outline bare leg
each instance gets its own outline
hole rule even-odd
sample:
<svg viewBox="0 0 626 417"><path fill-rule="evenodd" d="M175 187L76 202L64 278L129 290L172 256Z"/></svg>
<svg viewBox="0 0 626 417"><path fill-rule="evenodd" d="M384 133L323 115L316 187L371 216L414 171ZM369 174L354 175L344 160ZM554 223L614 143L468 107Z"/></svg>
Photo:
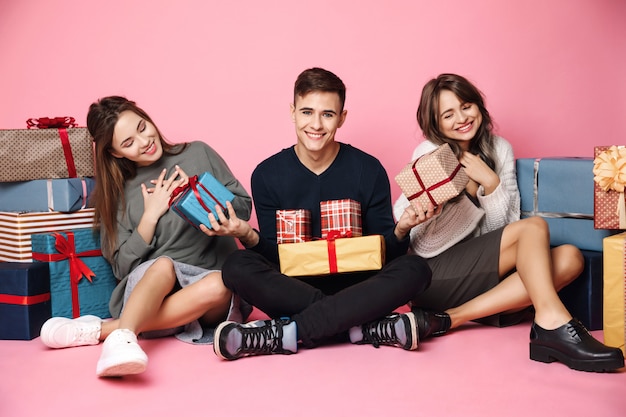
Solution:
<svg viewBox="0 0 626 417"><path fill-rule="evenodd" d="M460 306L446 311L450 315L453 328L467 321L502 312L517 310L533 304L536 311L535 322L544 328L553 329L569 321L571 316L558 297L557 292L581 274L584 264L584 260L579 250L571 245L565 245L549 250L549 233L547 225L541 218L529 218L508 225L504 230L502 236L499 271L501 277L516 267L518 271L509 276L494 288Z"/></svg>
<svg viewBox="0 0 626 417"><path fill-rule="evenodd" d="M176 280L173 264L166 257L156 261L146 272L144 276L133 290L119 319L103 322L100 339L104 340L113 330L120 328L127 328L137 334L143 331L164 329L177 327L198 319L208 323L216 323L224 319L230 305L231 293L224 286L219 272L209 274L199 281L168 296L174 287Z"/></svg>

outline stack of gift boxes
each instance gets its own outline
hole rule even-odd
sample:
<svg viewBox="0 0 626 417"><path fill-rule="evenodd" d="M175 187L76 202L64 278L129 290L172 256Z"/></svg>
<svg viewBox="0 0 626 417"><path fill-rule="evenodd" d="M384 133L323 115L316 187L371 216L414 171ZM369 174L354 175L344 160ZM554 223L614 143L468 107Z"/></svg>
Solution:
<svg viewBox="0 0 626 417"><path fill-rule="evenodd" d="M89 196L95 184L93 143L86 128L75 127L73 118L42 119L28 120L29 129L0 130L0 255L0 339L30 340L38 336L42 324L52 316L76 317L80 315L94 314L104 318L109 317L108 302L116 282L110 266L101 255L99 233L93 229L94 209L90 208Z"/></svg>
<svg viewBox="0 0 626 417"><path fill-rule="evenodd" d="M624 348L624 246L625 234L618 234L620 228L618 212L618 195L616 191L602 190L597 182L599 177L594 175L597 159L591 158L522 158L517 160L518 183L521 195L521 217L539 216L544 218L550 227L550 245L574 244L582 251L585 261L584 271L575 281L559 292L561 299L570 312L591 330L604 329L605 342L610 345ZM613 321L607 309L617 309L621 319L621 342L614 340L615 331L620 325L608 324ZM609 147L596 147L596 156ZM621 269L619 273L612 270L617 266ZM616 291L614 287L622 288Z"/></svg>

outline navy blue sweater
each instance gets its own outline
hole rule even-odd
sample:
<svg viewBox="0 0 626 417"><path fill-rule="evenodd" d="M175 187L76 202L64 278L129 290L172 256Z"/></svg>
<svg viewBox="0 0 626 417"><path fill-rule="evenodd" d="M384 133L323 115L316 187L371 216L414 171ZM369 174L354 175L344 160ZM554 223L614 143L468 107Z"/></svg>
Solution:
<svg viewBox="0 0 626 417"><path fill-rule="evenodd" d="M352 199L361 203L363 235L384 235L386 245L386 262L407 253L409 239L398 240L393 232L395 225L393 217L389 179L385 170L376 158L350 145L340 143L340 149L336 159L321 175L317 175L304 166L297 157L294 146L283 150L260 163L252 173L251 184L253 199L260 231L260 242L251 249L262 254L269 260L278 264L278 254L276 240L276 209L307 209L311 211L311 230L313 238L321 236L320 201L343 199Z"/></svg>

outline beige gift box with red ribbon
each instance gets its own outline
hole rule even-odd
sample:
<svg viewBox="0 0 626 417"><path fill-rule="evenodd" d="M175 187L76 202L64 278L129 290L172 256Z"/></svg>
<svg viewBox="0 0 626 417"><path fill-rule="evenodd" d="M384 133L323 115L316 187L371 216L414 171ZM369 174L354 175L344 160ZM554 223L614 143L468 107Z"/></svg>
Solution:
<svg viewBox="0 0 626 417"><path fill-rule="evenodd" d="M430 202L436 207L460 194L465 188L469 180L467 175L450 146L446 142L433 151L422 156L405 166L395 178L403 193L417 211L417 203L421 205L422 210L426 211Z"/></svg>
<svg viewBox="0 0 626 417"><path fill-rule="evenodd" d="M624 192L626 183L626 146L598 146L594 148L595 157L593 170L594 178L594 229L626 229L626 197Z"/></svg>
<svg viewBox="0 0 626 417"><path fill-rule="evenodd" d="M619 347L626 354L625 342L626 338L626 233L616 234L603 239L603 321L604 343L613 347Z"/></svg>
<svg viewBox="0 0 626 417"><path fill-rule="evenodd" d="M298 243L290 243L278 245L281 273L291 277L310 276L321 276L338 273L380 270L384 264L385 256L385 244L384 237L380 235L358 237L332 238L332 232L329 239Z"/></svg>
<svg viewBox="0 0 626 417"><path fill-rule="evenodd" d="M24 129L16 129L0 130L0 182L12 182L45 179L95 177L93 142L87 128L77 127L70 128Z"/></svg>

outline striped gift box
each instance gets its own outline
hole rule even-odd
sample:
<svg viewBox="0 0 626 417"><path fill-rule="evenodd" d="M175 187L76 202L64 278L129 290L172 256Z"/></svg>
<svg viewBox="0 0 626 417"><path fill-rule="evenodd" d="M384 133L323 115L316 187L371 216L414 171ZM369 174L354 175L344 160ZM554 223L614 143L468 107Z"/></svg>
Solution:
<svg viewBox="0 0 626 417"><path fill-rule="evenodd" d="M0 212L0 261L17 262L32 262L31 234L53 232L62 230L92 227L94 218L94 208L87 208L72 213L50 212L28 212L24 213L12 212Z"/></svg>
<svg viewBox="0 0 626 417"><path fill-rule="evenodd" d="M331 200L320 202L321 222L321 236L324 240L330 231L336 231L343 235L347 232L350 231L352 237L357 237L362 236L361 207L360 202L350 199L344 199L340 200Z"/></svg>
<svg viewBox="0 0 626 417"><path fill-rule="evenodd" d="M311 213L309 210L301 209L295 209L293 210L276 210L276 216L277 244L291 243L297 243L310 241L312 236L311 231Z"/></svg>

